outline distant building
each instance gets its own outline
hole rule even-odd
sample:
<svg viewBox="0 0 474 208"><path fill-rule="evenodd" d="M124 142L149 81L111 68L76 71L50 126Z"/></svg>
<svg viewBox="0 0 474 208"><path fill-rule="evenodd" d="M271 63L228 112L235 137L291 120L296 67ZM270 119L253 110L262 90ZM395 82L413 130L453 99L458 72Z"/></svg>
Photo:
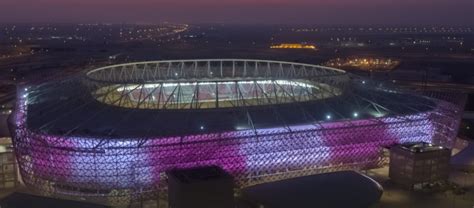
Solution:
<svg viewBox="0 0 474 208"><path fill-rule="evenodd" d="M412 188L416 185L435 182L444 181L448 179L449 172L450 150L441 146L422 142L418 143L411 143L394 146L390 150L390 158L389 175L390 179L399 184Z"/></svg>
<svg viewBox="0 0 474 208"><path fill-rule="evenodd" d="M306 44L292 43L281 43L283 44L273 45L269 47L272 49L311 49L315 50L317 49L315 45Z"/></svg>
<svg viewBox="0 0 474 208"><path fill-rule="evenodd" d="M381 72L388 71L392 71L400 65L401 61L399 60L388 58L384 58L362 57L350 57L348 58L338 58L332 59L323 64L323 65L331 67L336 67L344 69L353 70L351 69L366 71L377 71Z"/></svg>

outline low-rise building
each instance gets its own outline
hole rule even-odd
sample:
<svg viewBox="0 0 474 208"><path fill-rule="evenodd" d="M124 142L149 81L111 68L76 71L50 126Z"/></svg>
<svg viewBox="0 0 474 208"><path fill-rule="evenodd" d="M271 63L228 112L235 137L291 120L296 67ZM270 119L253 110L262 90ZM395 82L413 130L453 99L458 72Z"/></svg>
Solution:
<svg viewBox="0 0 474 208"><path fill-rule="evenodd" d="M390 179L396 183L401 184L410 188L414 188L415 185L444 181L448 180L449 172L449 164L451 153L450 149L428 143L420 142L422 143L408 143L395 146L390 149L390 158L389 175Z"/></svg>

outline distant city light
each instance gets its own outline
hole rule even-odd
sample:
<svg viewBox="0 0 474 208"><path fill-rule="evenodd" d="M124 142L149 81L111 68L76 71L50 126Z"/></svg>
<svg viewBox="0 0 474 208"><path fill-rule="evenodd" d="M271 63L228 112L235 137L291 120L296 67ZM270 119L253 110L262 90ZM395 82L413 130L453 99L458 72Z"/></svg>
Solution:
<svg viewBox="0 0 474 208"><path fill-rule="evenodd" d="M271 45L270 48L273 49L311 49L315 50L317 49L315 45L304 44L294 43L296 44L290 43L283 43L281 44L275 45Z"/></svg>
<svg viewBox="0 0 474 208"><path fill-rule="evenodd" d="M373 57L367 56L369 57L358 57L340 58L340 57L332 59L322 64L331 67L348 68L361 70L366 71L390 71L396 68L401 62L400 60L389 58L381 58Z"/></svg>
<svg viewBox="0 0 474 208"><path fill-rule="evenodd" d="M326 119L329 120L332 118L331 115L326 115Z"/></svg>
<svg viewBox="0 0 474 208"><path fill-rule="evenodd" d="M354 112L353 115L353 117L358 117L360 115L356 112Z"/></svg>

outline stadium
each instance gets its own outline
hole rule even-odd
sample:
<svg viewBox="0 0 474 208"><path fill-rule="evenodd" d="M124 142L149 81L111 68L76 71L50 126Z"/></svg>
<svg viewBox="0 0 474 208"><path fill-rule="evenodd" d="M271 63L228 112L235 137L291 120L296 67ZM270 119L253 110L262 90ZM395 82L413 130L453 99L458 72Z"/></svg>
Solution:
<svg viewBox="0 0 474 208"><path fill-rule="evenodd" d="M385 84L362 79L338 69L314 65L277 61L234 59L211 59L207 60L181 60L129 63L94 69L68 79L53 81L35 86L19 87L16 111L10 122L14 135L14 145L23 182L28 186L47 194L66 197L101 198L134 200L140 198L154 197L161 190L166 189L166 170L212 165L220 166L234 177L236 184L240 187L306 175L342 170L357 170L379 167L384 164L383 149L399 143L424 141L452 148L460 120L458 106L450 102L396 89Z"/></svg>

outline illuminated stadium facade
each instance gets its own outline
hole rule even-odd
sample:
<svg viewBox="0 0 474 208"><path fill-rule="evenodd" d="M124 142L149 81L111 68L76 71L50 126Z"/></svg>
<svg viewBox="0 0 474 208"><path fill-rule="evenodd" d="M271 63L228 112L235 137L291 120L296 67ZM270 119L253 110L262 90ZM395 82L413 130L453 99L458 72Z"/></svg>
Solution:
<svg viewBox="0 0 474 208"><path fill-rule="evenodd" d="M11 123L14 131L14 144L23 181L28 185L46 194L94 199L131 200L156 196L157 192L166 188L165 170L211 165L218 165L234 176L236 184L242 187L259 183L330 171L373 168L383 165L382 148L399 143L423 141L438 144L449 148L453 145L459 122L458 106L450 102L395 90L380 84L362 80L341 70L313 65L275 61L253 60L216 59L212 60L186 60L146 62L117 65L95 69L70 79L47 83L34 87L23 87L18 92L18 105Z"/></svg>

